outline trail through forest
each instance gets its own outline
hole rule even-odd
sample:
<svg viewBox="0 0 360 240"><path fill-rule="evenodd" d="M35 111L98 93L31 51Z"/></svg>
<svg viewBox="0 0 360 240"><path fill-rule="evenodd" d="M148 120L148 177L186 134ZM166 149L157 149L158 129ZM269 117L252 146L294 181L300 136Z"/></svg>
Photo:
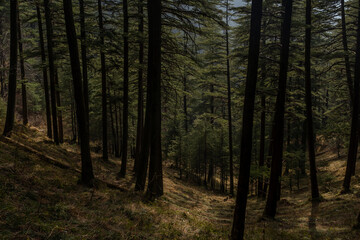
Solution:
<svg viewBox="0 0 360 240"><path fill-rule="evenodd" d="M165 195L153 203L143 201L142 195L133 191L134 179L130 174L126 179L116 180L116 174L120 166L120 159L112 159L105 163L100 154L93 152L94 160L94 170L96 178L111 183L120 189L109 188L102 182L98 182L98 189L89 189L76 184L79 173L70 170L80 168L80 157L76 145L65 144L60 147L49 142L38 130L18 126L12 139L22 145L0 139L0 231L2 239L66 239L70 238L93 239L227 239L233 216L234 199L220 194L214 193L191 183L180 180L177 171L169 165L165 165L164 172ZM360 178L354 180L354 194L340 195L338 190L345 170L345 158L338 158L335 150L326 147L318 153L319 165L319 179L323 201L311 203L309 199L308 177L301 178L299 191L293 186L294 191L290 194L287 179L283 181L284 188L283 195L279 203L279 210L276 220L259 221L265 202L255 197L249 198L249 207L247 213L246 239L359 239L359 232L350 228L355 224L359 196ZM55 164L47 159L53 159L61 164Z"/></svg>

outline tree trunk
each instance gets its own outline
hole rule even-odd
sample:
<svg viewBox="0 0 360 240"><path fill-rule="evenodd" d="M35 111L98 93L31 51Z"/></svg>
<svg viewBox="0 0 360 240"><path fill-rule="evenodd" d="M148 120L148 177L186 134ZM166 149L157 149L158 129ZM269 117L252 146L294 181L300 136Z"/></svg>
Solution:
<svg viewBox="0 0 360 240"><path fill-rule="evenodd" d="M354 97L353 104L352 119L351 128L350 139L347 164L345 176L343 184L343 188L342 193L346 193L350 191L350 185L352 174L355 170L357 154L358 145L358 141L359 135L358 137L359 105L359 93L360 87L359 89L360 67L360 7L358 10L358 25L357 34L356 57L355 63L354 84ZM360 6L360 0L359 2L359 8Z"/></svg>
<svg viewBox="0 0 360 240"><path fill-rule="evenodd" d="M212 152L210 152L210 158L208 176L207 182L210 183L210 187L213 191L214 189L214 182L215 184L214 177L214 157L212 154ZM214 122L214 117L213 117L215 112L214 101L214 95L213 97L214 89L214 84L210 84L210 93L212 94L210 97L210 111L211 115L210 120L211 127L213 128Z"/></svg>
<svg viewBox="0 0 360 240"><path fill-rule="evenodd" d="M101 60L102 85L102 119L103 147L103 159L104 161L108 161L108 141L107 122L107 100L106 87L107 83L106 76L106 63L105 54L103 49L104 45L104 34L103 19L102 8L102 4L101 0L98 0L98 11L100 36L101 46L100 54Z"/></svg>
<svg viewBox="0 0 360 240"><path fill-rule="evenodd" d="M306 24L305 47L305 79L306 105L307 129L307 135L308 149L310 168L311 185L311 189L312 199L319 199L319 192L317 178L317 174L315 154L315 137L313 127L312 101L312 96L311 89L312 91L311 82L311 29L312 25L311 20L311 13L312 11L311 0L306 0Z"/></svg>
<svg viewBox="0 0 360 240"><path fill-rule="evenodd" d="M161 0L148 1L149 41L148 64L148 80L152 82L151 95L152 104L151 105L151 115L152 119L151 124L151 145L149 171L149 179L148 183L147 196L152 199L163 195L162 157L161 144L161 28Z"/></svg>
<svg viewBox="0 0 360 240"><path fill-rule="evenodd" d="M134 172L137 172L137 170L141 148L142 136L143 136L144 120L143 99L144 99L143 86L143 78L144 56L144 40L143 35L144 31L143 4L143 0L139 0L138 12L139 16L139 23L138 30L141 37L139 40L139 64L140 66L138 70L138 92L137 125L136 148L134 168Z"/></svg>
<svg viewBox="0 0 360 240"><path fill-rule="evenodd" d="M59 136L59 142L62 143L63 143L64 139L63 130L63 122L62 115L61 104L60 91L58 75L58 70L59 69L55 68L55 76L56 94L56 99L58 110L58 118Z"/></svg>
<svg viewBox="0 0 360 240"><path fill-rule="evenodd" d="M262 4L262 0L252 0L252 8L250 34L249 44L248 63L246 82L242 127L240 164L239 177L235 210L231 235L231 239L241 240L244 236L245 218L247 199L249 188L250 168L251 164L252 148L254 106L256 91L256 87L259 55L261 32Z"/></svg>
<svg viewBox="0 0 360 240"><path fill-rule="evenodd" d="M25 67L23 51L22 37L21 26L19 10L19 7L18 9L17 18L18 29L17 27L18 35L18 44L19 50L20 66L21 78L22 98L22 109L23 125L27 125L28 123L28 116L27 97L27 92L26 85L27 81L25 77Z"/></svg>
<svg viewBox="0 0 360 240"><path fill-rule="evenodd" d="M232 112L231 105L232 107L231 98L231 83L230 72L229 45L229 35L228 31L229 25L229 1L227 0L226 3L226 33L225 31L226 37L226 42L227 72L227 92L228 96L227 96L228 118L228 131L229 137L228 135L229 145L229 161L230 183L230 195L233 196L234 194L233 170L233 149L232 118Z"/></svg>
<svg viewBox="0 0 360 240"><path fill-rule="evenodd" d="M128 150L128 116L129 112L128 107L129 109L128 101L129 101L128 97L129 89L129 54L128 31L129 27L128 10L128 0L123 0L124 35L124 83L123 88L124 86L123 93L123 132L122 155L122 159L121 168L119 173L119 177L125 177L126 173L127 166Z"/></svg>
<svg viewBox="0 0 360 240"><path fill-rule="evenodd" d="M2 45L0 48L0 65L2 69L0 69L0 96L3 97L4 97L4 72L3 68L4 56L4 48ZM3 18L1 15L0 22L0 36L4 35L3 34L3 25L4 23ZM3 4L2 2L1 6Z"/></svg>
<svg viewBox="0 0 360 240"><path fill-rule="evenodd" d="M272 135L272 157L270 178L269 191L264 212L264 216L273 218L276 214L277 202L279 198L279 179L282 173L283 150L284 130L284 118L285 108L286 86L288 67L290 36L293 0L283 0L282 5L284 10L281 37L281 51L280 62L278 95L276 100L275 113Z"/></svg>
<svg viewBox="0 0 360 240"><path fill-rule="evenodd" d="M74 89L78 90L74 93L76 105L79 132L80 136L81 150L82 170L81 179L82 184L89 186L93 186L94 182L94 178L91 157L90 153L88 124L84 98L82 82L80 63L78 50L77 37L75 29L73 16L72 5L72 0L63 0L64 14L66 26L66 31L69 49L73 82Z"/></svg>
<svg viewBox="0 0 360 240"><path fill-rule="evenodd" d="M84 0L79 0L80 14L81 44L81 51L82 67L84 96L85 106L87 117L88 122L89 120L89 96L88 81L87 60L87 51L86 32L85 17ZM88 127L90 127L89 125L88 123Z"/></svg>
<svg viewBox="0 0 360 240"><path fill-rule="evenodd" d="M55 70L54 61L53 40L53 32L52 19L52 15L50 7L50 1L48 0L44 0L45 15L46 21L47 40L48 52L49 71L50 81L51 100L52 120L53 118L52 124L53 122L53 135L55 144L59 144L58 126L58 122L56 121L57 117L56 91L55 80Z"/></svg>
<svg viewBox="0 0 360 240"><path fill-rule="evenodd" d="M265 137L266 131L265 133L266 127L266 116L265 112L266 108L266 98L264 93L262 93L261 98L261 112L260 135L260 140L259 161L259 166L261 171L264 166L265 162ZM258 180L258 196L261 197L266 197L266 190L264 193L264 186L263 181L264 177L262 175ZM266 79L266 68L264 64L261 66L262 80L262 88L264 85L264 83Z"/></svg>
<svg viewBox="0 0 360 240"><path fill-rule="evenodd" d="M35 7L37 8L37 12L38 24L39 31L40 49L41 53L42 69L44 86L45 98L46 113L47 129L47 137L52 138L51 116L50 101L47 70L46 61L46 57L44 39L43 32L42 19L39 4Z"/></svg>
<svg viewBox="0 0 360 240"><path fill-rule="evenodd" d="M10 62L9 73L8 96L7 109L5 125L3 135L6 136L10 136L14 126L15 111L16 97L16 88L17 66L17 58L18 38L17 27L18 29L17 16L18 0L10 0Z"/></svg>
<svg viewBox="0 0 360 240"><path fill-rule="evenodd" d="M345 10L345 5L344 0L341 0L341 12L342 32L342 40L344 52L344 56L346 72L347 82L349 90L350 102L351 107L353 105L354 95L353 82L351 74L351 70L349 57L349 53L347 37L346 21Z"/></svg>

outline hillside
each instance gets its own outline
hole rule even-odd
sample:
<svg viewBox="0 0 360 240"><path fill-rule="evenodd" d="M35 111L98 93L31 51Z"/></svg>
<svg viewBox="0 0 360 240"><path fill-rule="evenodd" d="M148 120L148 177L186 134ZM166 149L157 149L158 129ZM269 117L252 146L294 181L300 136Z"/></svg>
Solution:
<svg viewBox="0 0 360 240"><path fill-rule="evenodd" d="M89 189L76 184L79 176L77 171L80 167L80 156L76 145L64 144L58 148L49 141L36 128L30 129L17 126L11 141L3 138L0 142L0 239L227 239L230 231L234 204L234 199L211 192L178 179L174 170L166 162L164 169L164 181L165 193L163 197L152 203L143 201L142 195L133 191L134 179L130 176L120 181L116 179L116 174L120 167L120 160L114 159L107 163L103 162L100 155L93 153L94 170L98 181L98 189ZM254 197L249 198L249 205L247 215L246 239L360 239L360 232L352 229L359 209L360 180L357 176L353 183L354 194L338 195L344 171L345 159L338 159L336 153L327 148L318 154L319 176L320 189L324 200L319 203L311 203L308 199L307 179L301 179L300 190L295 190L291 193L286 189L279 204L278 214L275 221L259 221L265 202Z"/></svg>

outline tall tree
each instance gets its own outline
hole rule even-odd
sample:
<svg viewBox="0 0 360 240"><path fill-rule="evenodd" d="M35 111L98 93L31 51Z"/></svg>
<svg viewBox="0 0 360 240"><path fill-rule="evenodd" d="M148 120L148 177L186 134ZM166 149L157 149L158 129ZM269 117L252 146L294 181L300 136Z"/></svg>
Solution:
<svg viewBox="0 0 360 240"><path fill-rule="evenodd" d="M353 105L354 95L354 85L351 74L351 69L349 57L349 52L347 36L346 20L345 9L345 0L341 0L341 15L342 35L342 40L344 52L344 56L346 73L346 77L349 90L349 94L351 106Z"/></svg>
<svg viewBox="0 0 360 240"><path fill-rule="evenodd" d="M18 37L18 31L17 33L18 23L17 24L18 19L17 17L18 1L16 0L11 0L10 3L10 64L9 73L8 96L7 109L5 125L3 135L6 136L10 136L12 130L14 126L15 110L16 98L16 89L17 67L17 59Z"/></svg>
<svg viewBox="0 0 360 240"><path fill-rule="evenodd" d="M18 32L18 45L19 49L20 67L21 79L22 99L22 112L23 124L26 125L28 124L28 115L27 96L26 82L25 73L25 66L23 49L22 36L21 25L20 18L19 5L18 7L18 11L17 15L18 21L17 20L18 26L17 30Z"/></svg>
<svg viewBox="0 0 360 240"><path fill-rule="evenodd" d="M54 54L53 45L53 33L52 14L50 6L50 1L48 0L44 0L44 4L46 23L47 38L48 56L49 73L50 79L51 102L52 117L53 121L52 120L53 126L53 135L55 144L59 144L58 126L57 115L56 93L55 76Z"/></svg>
<svg viewBox="0 0 360 240"><path fill-rule="evenodd" d="M42 18L40 8L38 3L36 6L37 11L39 38L41 56L42 66L43 79L44 89L45 101L46 113L47 133L48 138L52 138L51 116L50 101L49 91L47 70L46 57L45 46L43 33Z"/></svg>
<svg viewBox="0 0 360 240"><path fill-rule="evenodd" d="M139 0L138 6L139 22L138 28L139 34L139 58L138 81L138 97L137 120L137 125L136 146L136 150L134 167L134 171L138 172L137 171L137 167L139 162L140 153L141 149L142 135L143 137L144 120L143 99L144 99L143 86L143 78L144 56L144 36L143 38L144 31L143 0Z"/></svg>
<svg viewBox="0 0 360 240"><path fill-rule="evenodd" d="M265 114L266 108L266 98L264 93L262 93L261 96L261 104L260 131L260 139L259 160L259 164L260 170L265 164L265 149L266 119L266 112ZM261 197L265 198L266 196L266 190L264 190L263 177L264 176L260 176L258 180L258 196ZM264 87L264 83L266 79L266 68L265 63L261 63L261 87ZM267 45L266 44L265 37L263 41L263 46ZM265 36L264 32L263 33Z"/></svg>
<svg viewBox="0 0 360 240"><path fill-rule="evenodd" d="M66 26L66 33L68 42L70 57L71 66L73 81L73 86L76 91L74 91L74 96L76 104L76 108L80 138L82 166L81 181L82 184L92 187L94 183L94 177L91 158L90 152L88 124L83 91L81 71L80 64L76 32L74 23L72 5L72 0L63 0L64 14Z"/></svg>
<svg viewBox="0 0 360 240"><path fill-rule="evenodd" d="M282 0L282 6L284 10L281 34L281 43L280 64L278 88L278 92L275 107L275 113L272 134L271 138L272 144L272 157L270 178L269 191L264 212L264 216L273 218L276 215L277 201L280 195L279 180L282 173L283 150L284 130L285 99L286 97L286 87L288 68L291 24L292 16L292 10L293 0Z"/></svg>
<svg viewBox="0 0 360 240"><path fill-rule="evenodd" d="M248 190L249 192L249 184L252 149L253 121L254 113L254 106L256 91L257 76L258 70L259 55L261 32L262 4L262 0L252 0L251 13L250 36L249 43L248 62L244 102L241 143L240 152L241 150L240 161L240 167L235 210L231 236L232 239L242 240L244 236L245 218Z"/></svg>
<svg viewBox="0 0 360 240"><path fill-rule="evenodd" d="M106 87L107 83L106 76L106 60L104 50L104 31L103 20L102 5L102 1L98 0L98 11L99 23L100 37L101 47L100 52L101 64L102 86L102 131L103 137L102 135L103 147L103 159L104 161L108 161L108 135L107 128L108 130L107 123L107 91Z"/></svg>
<svg viewBox="0 0 360 240"><path fill-rule="evenodd" d="M306 103L306 113L307 131L307 135L308 151L310 167L311 189L312 199L319 199L319 192L317 178L317 174L315 154L315 139L313 123L312 104L312 95L311 72L311 45L312 11L311 0L306 0L306 22L305 45L305 89L306 97L305 95Z"/></svg>
<svg viewBox="0 0 360 240"><path fill-rule="evenodd" d="M56 66L55 71L55 77L56 95L56 101L58 113L58 118L59 142L62 143L63 143L64 139L63 128L63 122L61 106L60 90L59 85L58 73L58 69Z"/></svg>
<svg viewBox="0 0 360 240"><path fill-rule="evenodd" d="M87 119L89 120L89 99L88 80L88 76L87 63L88 65L87 58L87 49L86 32L85 15L85 11L84 0L79 0L80 15L81 41L81 52L83 81L84 94L84 98L87 115Z"/></svg>
<svg viewBox="0 0 360 240"><path fill-rule="evenodd" d="M354 172L357 155L358 146L358 142L359 136L358 137L359 107L359 102L360 98L359 94L360 86L359 88L360 82L360 24L360 7L358 10L358 21L357 19L358 27L357 32L356 37L357 35L356 56L355 62L354 83L354 96L353 103L352 116L351 129L347 163L345 176L343 184L343 188L342 193L346 193L350 191L350 186L352 174ZM360 6L360 0L359 2L359 8Z"/></svg>
<svg viewBox="0 0 360 240"><path fill-rule="evenodd" d="M232 111L231 106L232 108L231 97L231 92L230 63L229 54L230 56L229 41L229 0L226 0L226 28L225 32L226 44L226 61L227 69L226 73L227 79L227 100L228 114L228 118L229 150L229 156L230 188L230 195L233 196L234 194L233 171L233 144L232 117Z"/></svg>
<svg viewBox="0 0 360 240"><path fill-rule="evenodd" d="M150 155L149 174L147 195L152 199L163 195L162 157L161 144L161 41L161 22L161 8L162 10L161 0L148 1L147 8L148 6L148 26L149 36L148 59L148 81L152 81L151 92L151 102L150 106L151 110L151 118L152 118L150 127L151 135L150 147L151 147Z"/></svg>
<svg viewBox="0 0 360 240"><path fill-rule="evenodd" d="M128 97L129 91L129 44L128 40L129 30L128 4L128 0L123 0L123 7L124 29L124 75L123 98L123 131L122 154L122 160L121 169L119 175L121 177L125 177L126 173L127 164L128 150L128 122L129 106L128 101L129 101Z"/></svg>

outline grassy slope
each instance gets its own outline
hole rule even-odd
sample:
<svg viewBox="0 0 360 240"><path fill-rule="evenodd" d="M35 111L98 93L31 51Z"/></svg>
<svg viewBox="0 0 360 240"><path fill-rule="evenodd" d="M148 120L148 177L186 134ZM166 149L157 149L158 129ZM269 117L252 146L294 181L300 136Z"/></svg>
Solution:
<svg viewBox="0 0 360 240"><path fill-rule="evenodd" d="M59 168L47 162L38 155L32 154L18 146L0 141L0 238L5 239L175 239L227 239L231 223L234 201L179 180L173 170L165 166L164 183L166 195L153 203L142 202L142 195L133 191L133 179L131 175L120 181L116 180L116 174L121 163L113 159L108 163L101 162L101 155L93 154L94 168L97 178L105 179L130 190L126 192L105 188L89 189L77 185L78 174L73 171ZM360 232L351 229L359 209L359 178L353 179L355 194L345 195L338 195L340 187L346 159L338 159L328 150L319 156L319 181L324 201L319 204L312 204L308 199L308 179L303 179L300 189L291 193L283 191L284 196L279 204L279 213L275 221L258 222L265 202L250 197L247 221L246 239L360 239ZM14 139L74 168L80 168L80 160L76 146L65 144L59 148L50 143L36 130L17 127Z"/></svg>

